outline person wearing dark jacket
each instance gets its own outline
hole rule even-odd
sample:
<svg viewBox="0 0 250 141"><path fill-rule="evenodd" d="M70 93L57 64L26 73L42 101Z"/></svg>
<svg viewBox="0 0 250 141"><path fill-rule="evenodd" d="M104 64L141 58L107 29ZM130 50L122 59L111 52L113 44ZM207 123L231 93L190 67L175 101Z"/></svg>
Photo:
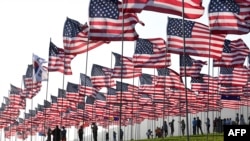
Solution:
<svg viewBox="0 0 250 141"><path fill-rule="evenodd" d="M97 138L98 128L95 122L93 122L91 127L93 135L93 137L94 141L97 141Z"/></svg>
<svg viewBox="0 0 250 141"><path fill-rule="evenodd" d="M197 119L197 134L199 134L199 130L200 130L202 135L203 135L203 133L201 125L202 123L200 119L199 118L198 116Z"/></svg>
<svg viewBox="0 0 250 141"><path fill-rule="evenodd" d="M53 137L53 141L60 141L61 137L60 139L61 135L61 131L58 126L58 125L54 128L56 129L53 129L52 133Z"/></svg>
<svg viewBox="0 0 250 141"><path fill-rule="evenodd" d="M79 130L78 128L78 133L79 141L83 141L83 126L80 126Z"/></svg>
<svg viewBox="0 0 250 141"><path fill-rule="evenodd" d="M48 128L47 135L47 140L45 141L51 141L51 135L52 133L51 128Z"/></svg>

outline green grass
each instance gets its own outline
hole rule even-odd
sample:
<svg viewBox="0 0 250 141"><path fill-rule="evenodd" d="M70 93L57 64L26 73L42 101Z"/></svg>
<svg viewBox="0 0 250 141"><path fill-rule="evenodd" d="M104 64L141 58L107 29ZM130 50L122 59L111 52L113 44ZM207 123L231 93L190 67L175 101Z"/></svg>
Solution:
<svg viewBox="0 0 250 141"><path fill-rule="evenodd" d="M208 135L190 135L189 137L189 141L224 141L224 137L223 134L210 134ZM188 141L187 136L175 136L174 137L158 138L150 139L136 140L139 141Z"/></svg>

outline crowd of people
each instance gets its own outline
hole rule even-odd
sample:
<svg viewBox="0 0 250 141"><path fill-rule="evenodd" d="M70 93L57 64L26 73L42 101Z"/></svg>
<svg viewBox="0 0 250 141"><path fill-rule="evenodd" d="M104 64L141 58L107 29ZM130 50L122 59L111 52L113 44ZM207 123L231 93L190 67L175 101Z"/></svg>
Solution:
<svg viewBox="0 0 250 141"><path fill-rule="evenodd" d="M64 126L63 125L61 130L58 125L52 130L51 128L48 128L47 135L47 140L45 141L51 141L51 136L53 137L52 140L53 141L66 141L66 134L67 132Z"/></svg>
<svg viewBox="0 0 250 141"><path fill-rule="evenodd" d="M246 122L242 113L240 116L237 112L234 120L230 119L232 118L227 118L215 117L212 123L213 125L213 132L216 132L221 133L224 131L223 126L226 125L250 125L250 115L248 118ZM64 126L60 129L58 125L53 129L49 128L48 127L47 136L47 140L45 141L66 141L66 134L67 132ZM167 137L169 133L167 128L170 128L170 136L173 136L174 132L174 119L172 119L168 124L167 121L163 121L163 124L161 128L159 127L158 126L155 130L155 136L156 138ZM192 120L192 131L193 135L199 135L199 134L203 135L202 124L202 120L198 117L194 117ZM94 121L91 125L92 132L93 138L94 141L97 141L98 127ZM186 126L184 119L178 122L180 123L181 131L182 136L185 136L185 132ZM79 141L83 141L83 135L84 133L83 126L79 126L78 133ZM210 125L211 127L210 119L207 117L205 122L206 130L209 135L210 132ZM152 129L148 129L146 133L148 139L152 138L154 137ZM117 141L117 134L114 130L113 133L113 141ZM123 139L123 134L124 134L122 129L120 129L120 140L122 141ZM106 141L109 141L109 134L110 133L106 132Z"/></svg>

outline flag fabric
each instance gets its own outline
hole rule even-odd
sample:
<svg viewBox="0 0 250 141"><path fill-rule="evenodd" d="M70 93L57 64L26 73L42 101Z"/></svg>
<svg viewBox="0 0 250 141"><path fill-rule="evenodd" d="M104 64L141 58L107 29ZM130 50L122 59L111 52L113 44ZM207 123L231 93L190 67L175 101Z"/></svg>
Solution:
<svg viewBox="0 0 250 141"><path fill-rule="evenodd" d="M200 0L185 0L183 4L182 1L170 0L138 0L123 0L124 10L130 12L134 12L139 13L143 10L151 11L168 14L172 14L175 15L180 16L184 15L185 18L194 19L200 18L203 14L204 12L204 8L202 5L202 1ZM184 12L183 9L183 5L184 7Z"/></svg>
<svg viewBox="0 0 250 141"><path fill-rule="evenodd" d="M220 67L219 82L219 84L231 84L233 86L245 86L247 84L248 78L248 71L246 67Z"/></svg>
<svg viewBox="0 0 250 141"><path fill-rule="evenodd" d="M157 78L157 85L155 86L160 87L164 87L180 89L184 89L185 87L182 81L181 77L178 73L171 69L166 67L167 68L157 68L158 75Z"/></svg>
<svg viewBox="0 0 250 141"><path fill-rule="evenodd" d="M214 33L235 34L240 35L249 33L250 29L250 22L249 20L250 16L250 12L249 5L250 7L250 2L245 0L244 1L240 0L211 0L209 4L208 10L209 22L210 29L212 33Z"/></svg>
<svg viewBox="0 0 250 141"><path fill-rule="evenodd" d="M191 77L191 82L190 80L191 88L192 91L202 93L200 92L207 94L207 93L210 94L217 94L218 92L219 85L218 82L218 77L213 77L206 74L200 74L200 76L198 77Z"/></svg>
<svg viewBox="0 0 250 141"><path fill-rule="evenodd" d="M45 63L46 63L48 62L44 59L35 54L33 54L33 60L32 58L33 62L34 75L33 79L35 82L46 81L48 80L48 72L47 68L42 65Z"/></svg>
<svg viewBox="0 0 250 141"><path fill-rule="evenodd" d="M243 96L244 92L243 94L243 87L241 86L232 86L232 84L221 84L218 90L218 94L223 95L239 95Z"/></svg>
<svg viewBox="0 0 250 141"><path fill-rule="evenodd" d="M171 53L179 54L183 54L184 50L184 45L185 47L185 53L189 55L204 57L208 57L216 59L220 58L222 53L224 42L226 35L227 34L211 34L208 26L205 25L201 23L188 20L184 20L175 18L170 18L169 16L168 20L167 29L167 35L168 51ZM184 23L184 30L185 36L183 37L183 30L182 23ZM184 38L185 37L185 46L184 43Z"/></svg>
<svg viewBox="0 0 250 141"><path fill-rule="evenodd" d="M133 57L133 62L135 67L148 68L158 68L167 67L171 65L171 60L170 53L167 53L166 43L164 39L160 38L158 38L142 39L140 38L136 40L136 42L135 51Z"/></svg>
<svg viewBox="0 0 250 141"><path fill-rule="evenodd" d="M138 87L134 85L123 82L116 81L116 91L117 97L118 99L116 100L121 101L133 101L138 100L139 97L138 92Z"/></svg>
<svg viewBox="0 0 250 141"><path fill-rule="evenodd" d="M135 13L132 13L122 12L122 5L120 1L116 0L90 0L89 9L89 23L90 27L89 32L89 39L93 40L106 41L132 41L137 39L139 35L136 33L135 26L138 23L144 24L140 21Z"/></svg>
<svg viewBox="0 0 250 141"><path fill-rule="evenodd" d="M49 50L49 54L48 71L51 72L60 72L66 75L72 75L71 64L70 66L72 59L77 55L65 54L64 49L57 47L51 40L50 42Z"/></svg>
<svg viewBox="0 0 250 141"><path fill-rule="evenodd" d="M223 108L235 109L239 109L240 107L240 100L241 102L240 96L234 95L221 95L221 99L220 101L222 105Z"/></svg>
<svg viewBox="0 0 250 141"><path fill-rule="evenodd" d="M113 69L113 73L112 78L134 78L140 76L142 72L142 68L135 68L133 61L131 57L127 57L114 52L112 53L115 57L115 65Z"/></svg>
<svg viewBox="0 0 250 141"><path fill-rule="evenodd" d="M89 36L88 34L89 28L87 23L83 24L80 23L80 22L73 19L67 17L65 22L64 24L63 37L63 41L65 54L70 54L74 55L81 54L96 48L100 46L105 43L109 43L110 42L105 42L98 40L91 40L87 37Z"/></svg>
<svg viewBox="0 0 250 141"><path fill-rule="evenodd" d="M79 90L79 94L82 96L90 96L95 97L95 96L97 92L99 90L94 87L90 77L85 74L81 73L80 74L80 78L81 84Z"/></svg>
<svg viewBox="0 0 250 141"><path fill-rule="evenodd" d="M203 14L205 9L202 5L202 1L200 0L185 0L185 1L183 4L182 1L170 0L164 1L166 0L149 0L145 8L145 10L153 11L162 13L171 14L175 15L180 16L184 15L185 18L194 19L200 18ZM184 7L184 14L183 11L183 5Z"/></svg>
<svg viewBox="0 0 250 141"><path fill-rule="evenodd" d="M93 85L93 86L98 88L98 87L102 88L103 87L111 87L115 86L115 81L111 78L112 76L112 69L110 69L110 68L95 64L92 65L91 76L91 81Z"/></svg>
<svg viewBox="0 0 250 141"><path fill-rule="evenodd" d="M141 73L143 74L139 77L139 80L140 84L138 88L138 93L141 94L149 94L153 95L157 94L164 95L164 89L166 88L160 87L156 87L157 81L157 77L153 75L145 73Z"/></svg>
<svg viewBox="0 0 250 141"><path fill-rule="evenodd" d="M236 95L221 95L221 99L226 100L231 100L240 101L240 99L241 101L240 96Z"/></svg>
<svg viewBox="0 0 250 141"><path fill-rule="evenodd" d="M222 66L227 67L239 67L243 66L246 59L246 58L250 52L249 48L248 47L244 42L242 39L235 40L231 41L226 39L224 43L224 46L221 58L219 59L215 59L214 62L214 67L218 67Z"/></svg>
<svg viewBox="0 0 250 141"><path fill-rule="evenodd" d="M35 82L33 80L34 74L33 72L34 68L33 70L33 65L28 65L26 72L27 73L23 76L24 86L24 87L22 95L27 98L31 98L35 96L41 89L42 85L41 81Z"/></svg>
<svg viewBox="0 0 250 141"><path fill-rule="evenodd" d="M206 61L196 60L192 58L188 55L181 55L180 53L179 57L180 55L180 76L193 77L199 77L200 75L201 70L204 64L205 66L207 63Z"/></svg>
<svg viewBox="0 0 250 141"><path fill-rule="evenodd" d="M99 92L96 94L96 98L95 101L96 107L100 107L101 108L106 106L106 97L103 92Z"/></svg>
<svg viewBox="0 0 250 141"><path fill-rule="evenodd" d="M69 82L67 83L66 92L66 98L68 101L76 103L84 101L84 98L79 95L79 85L71 82Z"/></svg>
<svg viewBox="0 0 250 141"><path fill-rule="evenodd" d="M107 88L107 92L106 99L107 103L118 103L117 98L116 89L114 88Z"/></svg>

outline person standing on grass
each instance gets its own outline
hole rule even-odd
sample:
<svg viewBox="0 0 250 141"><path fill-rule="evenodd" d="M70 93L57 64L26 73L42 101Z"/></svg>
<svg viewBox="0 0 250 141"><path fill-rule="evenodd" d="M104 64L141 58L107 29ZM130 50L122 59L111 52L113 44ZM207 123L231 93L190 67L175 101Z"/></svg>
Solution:
<svg viewBox="0 0 250 141"><path fill-rule="evenodd" d="M116 141L116 138L117 134L114 130L113 132L113 141Z"/></svg>
<svg viewBox="0 0 250 141"><path fill-rule="evenodd" d="M162 129L165 137L167 137L168 133L168 126L166 121L164 121L163 124Z"/></svg>
<svg viewBox="0 0 250 141"><path fill-rule="evenodd" d="M169 124L171 132L171 136L173 136L174 132L174 122L175 120L173 118L172 120Z"/></svg>
<svg viewBox="0 0 250 141"><path fill-rule="evenodd" d="M207 133L210 134L210 119L208 117L206 122L205 122L207 129Z"/></svg>
<svg viewBox="0 0 250 141"><path fill-rule="evenodd" d="M79 141L83 141L83 126L80 126L79 130L78 128L78 133Z"/></svg>
<svg viewBox="0 0 250 141"><path fill-rule="evenodd" d="M194 116L192 123L193 131L193 135L196 135L196 132L197 128L196 130L197 125L197 121L195 117Z"/></svg>
<svg viewBox="0 0 250 141"><path fill-rule="evenodd" d="M203 135L203 132L201 127L201 123L202 123L200 119L199 118L198 116L197 118L197 134L199 134L199 130L200 130L202 135Z"/></svg>

